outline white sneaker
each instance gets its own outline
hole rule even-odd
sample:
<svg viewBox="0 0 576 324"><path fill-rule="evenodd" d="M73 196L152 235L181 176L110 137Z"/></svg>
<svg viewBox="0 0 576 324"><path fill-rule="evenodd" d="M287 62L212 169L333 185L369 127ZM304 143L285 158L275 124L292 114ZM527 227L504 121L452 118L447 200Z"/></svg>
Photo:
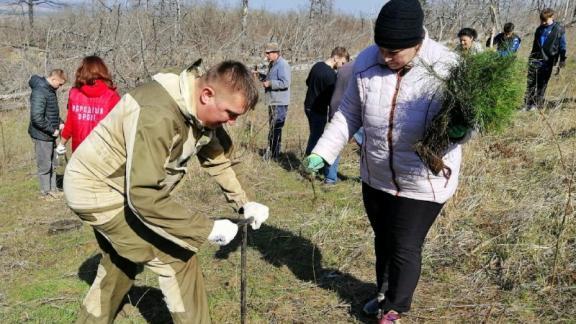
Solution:
<svg viewBox="0 0 576 324"><path fill-rule="evenodd" d="M377 297L374 298L369 301L364 305L363 310L365 314L370 315L378 315L378 314L380 310L380 304L385 298L384 294L380 293L378 293Z"/></svg>
<svg viewBox="0 0 576 324"><path fill-rule="evenodd" d="M532 111L536 110L537 108L537 106L535 105L530 105L525 107L525 111L529 112Z"/></svg>

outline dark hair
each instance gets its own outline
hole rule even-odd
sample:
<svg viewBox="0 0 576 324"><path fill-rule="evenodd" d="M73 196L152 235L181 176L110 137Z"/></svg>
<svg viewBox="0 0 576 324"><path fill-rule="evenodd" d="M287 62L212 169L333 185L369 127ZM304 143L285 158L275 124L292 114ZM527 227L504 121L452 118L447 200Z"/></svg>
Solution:
<svg viewBox="0 0 576 324"><path fill-rule="evenodd" d="M514 27L515 27L513 23L509 22L505 24L503 29L505 33L510 33L514 31Z"/></svg>
<svg viewBox="0 0 576 324"><path fill-rule="evenodd" d="M96 56L88 56L83 59L81 64L76 71L75 78L76 76L74 87L79 88L85 85L93 85L96 80L101 80L105 82L110 88L114 88L114 86L111 75L107 67L104 62L100 57Z"/></svg>
<svg viewBox="0 0 576 324"><path fill-rule="evenodd" d="M254 108L258 101L258 88L257 88L251 73L245 65L239 62L228 60L229 61L224 61L210 68L201 78L208 84L222 84L230 90L234 92L240 92L245 98L246 102L245 109L248 110Z"/></svg>
<svg viewBox="0 0 576 324"><path fill-rule="evenodd" d="M346 58L348 62L350 57L350 56L346 48L339 46L335 48L334 48L331 53L331 57L335 57L336 56L344 58Z"/></svg>
<svg viewBox="0 0 576 324"><path fill-rule="evenodd" d="M554 10L550 8L545 8L547 9L543 9L540 14L540 20L544 22L550 18L552 18L555 14Z"/></svg>
<svg viewBox="0 0 576 324"><path fill-rule="evenodd" d="M475 29L466 27L468 28L463 28L458 32L457 36L460 37L467 36L473 39L473 40L477 39L478 34L477 33Z"/></svg>

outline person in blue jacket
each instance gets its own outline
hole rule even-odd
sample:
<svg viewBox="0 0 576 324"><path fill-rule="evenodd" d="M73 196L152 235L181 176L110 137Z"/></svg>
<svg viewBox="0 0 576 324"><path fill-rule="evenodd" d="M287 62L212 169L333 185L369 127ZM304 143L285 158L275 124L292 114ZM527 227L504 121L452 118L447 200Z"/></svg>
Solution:
<svg viewBox="0 0 576 324"><path fill-rule="evenodd" d="M519 50L521 43L521 39L518 35L514 33L514 23L509 22L504 25L503 31L494 37L493 40L489 38L486 43L486 48L496 47L497 52L502 56L507 56L511 55L515 53Z"/></svg>
<svg viewBox="0 0 576 324"><path fill-rule="evenodd" d="M527 90L525 98L525 109L529 111L543 106L544 101L545 91L555 65L558 63L558 69L565 67L567 45L564 27L554 21L555 11L549 8L545 8L540 14L541 25L536 29L532 49L529 58L528 79Z"/></svg>

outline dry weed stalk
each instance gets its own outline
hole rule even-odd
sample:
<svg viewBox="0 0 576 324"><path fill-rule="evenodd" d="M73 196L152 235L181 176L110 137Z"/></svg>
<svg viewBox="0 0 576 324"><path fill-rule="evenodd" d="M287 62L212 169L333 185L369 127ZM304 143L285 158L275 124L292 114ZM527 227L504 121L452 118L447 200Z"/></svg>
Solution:
<svg viewBox="0 0 576 324"><path fill-rule="evenodd" d="M564 172L568 175L566 189L566 200L561 217L559 221L558 228L555 235L555 239L554 254L551 274L548 279L549 284L552 286L559 284L557 277L559 258L562 241L562 235L566 228L567 219L573 214L574 210L572 203L572 196L574 180L576 173L574 166L570 168L565 160L563 152L560 143L548 118L543 110L538 110L539 114L543 120L549 132L558 152L560 164ZM562 105L565 96L562 96L557 105L554 109L560 109Z"/></svg>

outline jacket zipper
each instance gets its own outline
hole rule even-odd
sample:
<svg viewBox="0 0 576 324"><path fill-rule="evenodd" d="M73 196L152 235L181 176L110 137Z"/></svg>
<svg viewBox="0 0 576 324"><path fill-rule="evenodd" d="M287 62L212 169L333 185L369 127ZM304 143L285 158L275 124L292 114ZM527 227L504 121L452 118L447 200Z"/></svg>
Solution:
<svg viewBox="0 0 576 324"><path fill-rule="evenodd" d="M391 171L393 182L395 186L397 191L396 195L397 197L400 191L400 187L397 181L396 177L396 173L394 167L394 163L393 159L394 155L393 142L393 133L395 112L397 104L397 100L399 92L401 81L404 74L403 70L397 71L397 81L394 93L392 98L391 109L389 117L388 130L387 137L389 152L389 166Z"/></svg>

